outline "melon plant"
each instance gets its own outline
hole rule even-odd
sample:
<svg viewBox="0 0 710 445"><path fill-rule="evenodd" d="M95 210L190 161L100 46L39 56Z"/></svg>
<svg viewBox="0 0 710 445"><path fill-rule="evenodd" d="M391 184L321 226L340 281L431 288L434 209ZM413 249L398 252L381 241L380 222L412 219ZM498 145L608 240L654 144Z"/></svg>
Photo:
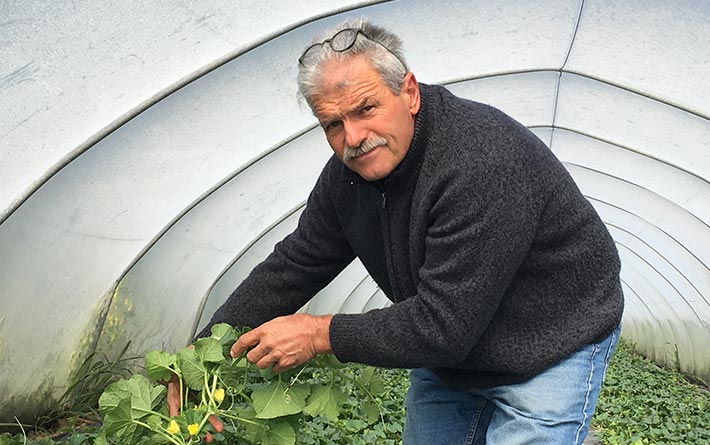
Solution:
<svg viewBox="0 0 710 445"><path fill-rule="evenodd" d="M375 368L367 367L355 377L349 373L337 373L344 366L331 355L317 357L301 367L279 374L260 370L248 363L244 355L233 359L229 354L230 347L245 330L238 330L226 324L212 326L211 336L196 340L191 347L182 349L175 354L164 351L151 351L145 355L145 376L137 374L109 385L99 399L99 411L103 418L103 423L95 444L162 444L185 445L208 442L243 443L270 445L294 445L301 417L337 420L347 397L336 382L349 377L356 394L347 396L357 398L359 406L356 412L366 424L376 423L382 417L377 400L386 392L383 380ZM180 400L178 414L171 417L168 411L166 384L170 380L177 386ZM218 419L224 428L215 427L210 420Z"/></svg>

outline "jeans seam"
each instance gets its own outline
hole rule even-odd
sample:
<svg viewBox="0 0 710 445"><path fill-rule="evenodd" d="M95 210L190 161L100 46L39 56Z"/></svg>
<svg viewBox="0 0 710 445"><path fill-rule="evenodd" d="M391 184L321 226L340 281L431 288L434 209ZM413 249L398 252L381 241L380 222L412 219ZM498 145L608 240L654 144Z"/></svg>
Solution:
<svg viewBox="0 0 710 445"><path fill-rule="evenodd" d="M595 369L594 363L594 359L599 349L598 344L593 344L593 348L592 353L590 357L590 372L587 381L587 390L585 395L585 399L583 407L583 421L577 430L575 438L575 444L579 444L579 437L584 427L587 423L587 410L589 403L589 399L592 389L592 385L593 377Z"/></svg>
<svg viewBox="0 0 710 445"><path fill-rule="evenodd" d="M486 399L482 398L480 399L484 402L478 406L475 411L471 423L469 427L469 432L466 441L466 445L472 445L474 439L478 428L480 423L480 419L483 412L488 402Z"/></svg>
<svg viewBox="0 0 710 445"><path fill-rule="evenodd" d="M605 380L606 372L608 368L609 361L612 354L613 348L616 342L616 337L618 328L612 332L612 333L608 349L607 347L607 352L605 356L604 365L604 371L602 375L602 382Z"/></svg>

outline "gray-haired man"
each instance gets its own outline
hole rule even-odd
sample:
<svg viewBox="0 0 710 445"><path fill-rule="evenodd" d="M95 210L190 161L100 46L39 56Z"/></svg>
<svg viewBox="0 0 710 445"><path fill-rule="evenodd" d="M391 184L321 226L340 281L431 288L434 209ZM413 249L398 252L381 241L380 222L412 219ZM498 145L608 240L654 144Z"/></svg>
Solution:
<svg viewBox="0 0 710 445"><path fill-rule="evenodd" d="M255 327L231 347L234 357L249 349L247 359L263 369L273 365L276 372L300 365L317 354L333 352L339 359L387 367L412 368L404 440L405 445L448 443L530 444L581 443L590 423L609 357L615 346L623 308L618 253L603 223L550 150L523 126L492 107L457 98L442 87L419 84L406 65L398 37L363 20L344 23L307 48L299 59L299 90L318 119L335 154L322 171L295 232L278 244L272 254L238 287L209 323L225 322ZM357 256L393 303L390 307L361 314L311 315L294 313Z"/></svg>

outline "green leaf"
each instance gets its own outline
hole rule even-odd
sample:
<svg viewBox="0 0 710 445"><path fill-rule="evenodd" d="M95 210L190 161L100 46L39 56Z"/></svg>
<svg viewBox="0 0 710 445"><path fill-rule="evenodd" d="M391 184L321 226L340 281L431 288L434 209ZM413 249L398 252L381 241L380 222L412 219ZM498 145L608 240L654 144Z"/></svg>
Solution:
<svg viewBox="0 0 710 445"><path fill-rule="evenodd" d="M183 348L177 354L178 365L181 371L184 380L188 387L195 390L202 390L204 387L204 379L207 372L205 367L202 362L198 359L196 353L193 349Z"/></svg>
<svg viewBox="0 0 710 445"><path fill-rule="evenodd" d="M312 392L303 411L313 417L322 416L326 417L332 420L336 420L340 412L340 406L346 401L346 396L341 392L339 388L331 386L317 386Z"/></svg>
<svg viewBox="0 0 710 445"><path fill-rule="evenodd" d="M177 362L177 355L158 350L148 352L145 357L145 362L146 374L150 380L154 382L161 381L168 381L174 372L174 368Z"/></svg>
<svg viewBox="0 0 710 445"><path fill-rule="evenodd" d="M327 354L323 355L319 355L315 357L318 360L321 367L329 368L334 369L345 369L348 365L344 363L339 361L335 355L331 354Z"/></svg>
<svg viewBox="0 0 710 445"><path fill-rule="evenodd" d="M136 430L136 424L132 421L152 414L151 410L158 402L165 388L161 386L154 387L144 376L136 374L128 380L122 380L109 385L99 399L99 410L104 416L104 425L102 429L108 435L128 435L132 437ZM134 426L129 428L129 423Z"/></svg>
<svg viewBox="0 0 710 445"><path fill-rule="evenodd" d="M288 421L280 418L267 420L259 419L253 409L250 407L240 412L240 417L248 421L243 423L251 443L263 445L295 445L296 439L296 435L294 429Z"/></svg>
<svg viewBox="0 0 710 445"><path fill-rule="evenodd" d="M94 441L94 445L108 445L108 442L106 438L106 435L104 431L101 431Z"/></svg>
<svg viewBox="0 0 710 445"><path fill-rule="evenodd" d="M253 406L256 412L256 418L261 419L270 419L300 413L306 405L305 400L309 393L309 388L299 385L294 385L290 387L285 383L279 380L273 380L267 385L262 386L252 391L252 396Z"/></svg>
<svg viewBox="0 0 710 445"><path fill-rule="evenodd" d="M221 363L226 361L222 351L222 346L217 339L210 337L208 338L201 338L194 342L194 350L199 360L205 363Z"/></svg>
<svg viewBox="0 0 710 445"><path fill-rule="evenodd" d="M107 412L104 416L102 430L107 436L122 438L124 443L129 443L133 441L137 426L133 420L130 400L122 398L114 408Z"/></svg>
<svg viewBox="0 0 710 445"><path fill-rule="evenodd" d="M372 424L380 420L380 410L377 404L369 400L362 403L361 408L367 420L368 424Z"/></svg>
<svg viewBox="0 0 710 445"><path fill-rule="evenodd" d="M128 384L126 380L120 380L109 385L102 394L99 399L99 412L104 415L109 411L117 407L120 402L126 400L130 406L131 393L128 387Z"/></svg>
<svg viewBox="0 0 710 445"><path fill-rule="evenodd" d="M294 429L286 420L276 419L268 422L268 428L264 430L259 439L258 443L262 445L295 445L296 435Z"/></svg>
<svg viewBox="0 0 710 445"><path fill-rule="evenodd" d="M223 348L223 352L228 352L231 347L238 337L238 334L234 328L227 324L221 323L219 324L215 324L211 329L211 337L217 339Z"/></svg>
<svg viewBox="0 0 710 445"><path fill-rule="evenodd" d="M266 380L270 380L279 375L273 371L273 365L265 369L259 369L259 373L261 374L262 378Z"/></svg>
<svg viewBox="0 0 710 445"><path fill-rule="evenodd" d="M127 382L129 391L131 392L131 399L130 404L132 411L132 415L134 419L140 419L149 415L153 414L152 409L157 403L160 397L166 389L163 385L153 386L146 377L136 374L131 377Z"/></svg>
<svg viewBox="0 0 710 445"><path fill-rule="evenodd" d="M190 409L185 411L184 415L184 419L186 423L186 427L189 424L201 423L203 415L201 413L194 409Z"/></svg>
<svg viewBox="0 0 710 445"><path fill-rule="evenodd" d="M376 368L369 366L364 368L358 381L372 396L377 396L382 395L386 392L385 383L383 379L380 375L376 373Z"/></svg>
<svg viewBox="0 0 710 445"><path fill-rule="evenodd" d="M220 368L220 380L233 392L239 392L244 388L245 380L245 375L248 371L248 362L243 358L240 360L236 360L230 363L223 364Z"/></svg>
<svg viewBox="0 0 710 445"><path fill-rule="evenodd" d="M161 429L163 426L163 420L157 415L151 415L146 419L145 423L155 430Z"/></svg>

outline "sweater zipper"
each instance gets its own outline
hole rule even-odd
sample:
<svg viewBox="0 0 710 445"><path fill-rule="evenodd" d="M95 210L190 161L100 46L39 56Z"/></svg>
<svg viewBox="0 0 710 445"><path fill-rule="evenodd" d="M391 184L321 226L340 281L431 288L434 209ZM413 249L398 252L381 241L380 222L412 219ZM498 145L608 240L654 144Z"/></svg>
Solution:
<svg viewBox="0 0 710 445"><path fill-rule="evenodd" d="M392 298L396 301L400 301L400 293L398 287L393 260L392 244L390 234L390 228L389 219L387 213L387 193L384 187L384 185L378 182L381 193L381 201L382 211L381 211L383 227L383 239L385 250L385 262L390 280L390 284L393 294Z"/></svg>

